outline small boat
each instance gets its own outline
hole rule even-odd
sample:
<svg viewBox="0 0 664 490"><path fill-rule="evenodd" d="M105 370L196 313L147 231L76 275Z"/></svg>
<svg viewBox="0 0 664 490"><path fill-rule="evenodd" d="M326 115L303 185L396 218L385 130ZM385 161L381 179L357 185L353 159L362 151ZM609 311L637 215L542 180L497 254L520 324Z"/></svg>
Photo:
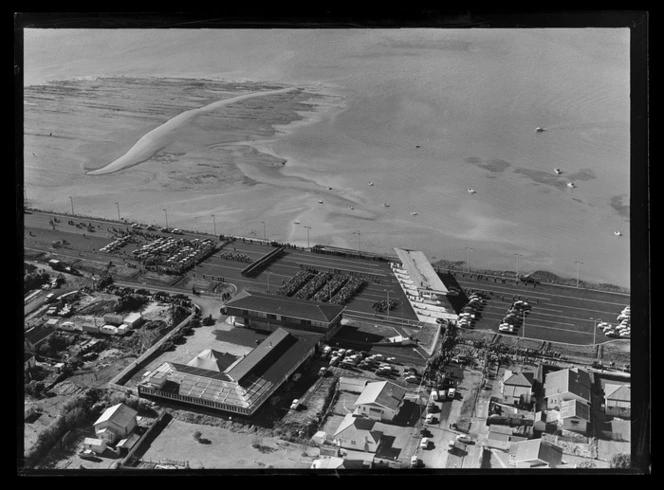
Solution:
<svg viewBox="0 0 664 490"><path fill-rule="evenodd" d="M352 206L350 206L350 210L354 210L354 207Z"/></svg>
<svg viewBox="0 0 664 490"><path fill-rule="evenodd" d="M617 236L622 236L622 233L618 231L614 231L614 235Z"/></svg>
<svg viewBox="0 0 664 490"><path fill-rule="evenodd" d="M567 182L567 186L571 188L575 188L575 184L573 182L569 182L568 184Z"/></svg>
<svg viewBox="0 0 664 490"><path fill-rule="evenodd" d="M375 184L373 182L369 182L368 184L369 186L373 186Z"/></svg>
<svg viewBox="0 0 664 490"><path fill-rule="evenodd" d="M418 213L416 212L411 212L410 214L414 216L418 215Z"/></svg>
<svg viewBox="0 0 664 490"><path fill-rule="evenodd" d="M555 170L554 168L555 173L559 175L562 173L560 169L556 168Z"/></svg>
<svg viewBox="0 0 664 490"><path fill-rule="evenodd" d="M323 204L323 201L322 200L318 200L319 205L320 204Z"/></svg>
<svg viewBox="0 0 664 490"><path fill-rule="evenodd" d="M473 194L477 192L473 189L472 188L468 188L467 191L468 193Z"/></svg>
<svg viewBox="0 0 664 490"><path fill-rule="evenodd" d="M391 206L387 203L384 203L383 206L385 207L389 207Z"/></svg>
<svg viewBox="0 0 664 490"><path fill-rule="evenodd" d="M545 130L545 129L541 127L537 127L536 130L536 132L544 132Z"/></svg>

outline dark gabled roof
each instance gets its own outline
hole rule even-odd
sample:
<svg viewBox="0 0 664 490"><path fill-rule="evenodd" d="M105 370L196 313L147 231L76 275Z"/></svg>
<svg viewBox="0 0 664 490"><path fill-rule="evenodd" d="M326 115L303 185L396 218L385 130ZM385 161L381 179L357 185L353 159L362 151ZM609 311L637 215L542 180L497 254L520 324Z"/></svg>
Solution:
<svg viewBox="0 0 664 490"><path fill-rule="evenodd" d="M582 398L587 401L590 401L590 378L588 372L584 370L576 368L568 368L546 374L544 389L546 398L562 393L572 393Z"/></svg>
<svg viewBox="0 0 664 490"><path fill-rule="evenodd" d="M253 291L243 290L232 299L226 303L226 306L240 309L244 309L255 312L285 316L290 318L322 322L329 322L333 320L344 310L343 306L331 304L314 302L281 296L272 295Z"/></svg>
<svg viewBox="0 0 664 490"><path fill-rule="evenodd" d="M529 388L533 386L533 373L513 373L508 376L506 372L505 380L503 381L505 385L525 387L529 387Z"/></svg>
<svg viewBox="0 0 664 490"><path fill-rule="evenodd" d="M52 334L56 331L54 327L48 326L42 326L40 327L35 327L25 332L25 338L30 344L35 345L43 340Z"/></svg>
<svg viewBox="0 0 664 490"><path fill-rule="evenodd" d="M283 375L292 364L300 360L305 353L311 349L317 340L309 337L297 337L282 328L278 328L245 357L227 371L227 375L233 380L239 383L250 373L255 376L275 381Z"/></svg>

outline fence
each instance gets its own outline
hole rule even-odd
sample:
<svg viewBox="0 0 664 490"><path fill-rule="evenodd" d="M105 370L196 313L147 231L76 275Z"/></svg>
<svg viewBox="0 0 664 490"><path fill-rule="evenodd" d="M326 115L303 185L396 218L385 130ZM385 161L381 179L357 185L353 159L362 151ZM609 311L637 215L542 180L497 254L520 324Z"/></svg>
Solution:
<svg viewBox="0 0 664 490"><path fill-rule="evenodd" d="M140 451L155 439L159 432L165 428L169 424L173 417L168 413L164 411L157 419L147 430L130 450L127 455L119 466L133 466L140 458Z"/></svg>
<svg viewBox="0 0 664 490"><path fill-rule="evenodd" d="M486 423L487 426L496 424L497 425L507 425L511 427L526 426L533 426L533 420L531 419L520 418L508 417L493 417L491 416L487 418Z"/></svg>

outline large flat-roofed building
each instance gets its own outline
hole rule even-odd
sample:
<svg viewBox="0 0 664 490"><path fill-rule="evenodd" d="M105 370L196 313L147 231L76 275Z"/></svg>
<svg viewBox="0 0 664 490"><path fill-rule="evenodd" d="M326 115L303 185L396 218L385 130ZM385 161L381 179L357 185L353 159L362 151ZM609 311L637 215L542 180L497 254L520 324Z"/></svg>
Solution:
<svg viewBox="0 0 664 490"><path fill-rule="evenodd" d="M139 394L175 400L181 402L251 416L288 378L297 369L314 353L315 346L321 337L309 335L300 337L294 335L279 327L259 345L242 358L223 367L231 360L222 358L217 354L203 353L187 365L169 362L165 362L147 376L138 385Z"/></svg>
<svg viewBox="0 0 664 490"><path fill-rule="evenodd" d="M249 328L272 331L281 328L296 329L323 334L325 339L332 337L341 327L342 313L345 307L333 304L315 302L261 293L253 291L243 290L225 304L226 314L234 317L234 324L239 324Z"/></svg>

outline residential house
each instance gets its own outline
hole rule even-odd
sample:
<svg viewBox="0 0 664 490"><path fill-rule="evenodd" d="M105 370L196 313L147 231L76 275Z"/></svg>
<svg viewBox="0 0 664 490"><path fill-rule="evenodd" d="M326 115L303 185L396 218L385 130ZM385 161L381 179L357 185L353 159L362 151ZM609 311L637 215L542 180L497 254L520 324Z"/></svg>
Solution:
<svg viewBox="0 0 664 490"><path fill-rule="evenodd" d="M45 341L55 333L56 329L52 327L46 326L35 326L25 332L24 339L24 345L26 350L30 352L36 352L39 345Z"/></svg>
<svg viewBox="0 0 664 490"><path fill-rule="evenodd" d="M546 374L544 389L544 396L547 408L560 410L561 401L577 400L585 403L589 405L591 402L590 374L586 371L578 368L568 368Z"/></svg>
<svg viewBox="0 0 664 490"><path fill-rule="evenodd" d="M502 396L508 403L517 404L525 403L526 404L530 403L533 395L534 374L532 373L513 372L510 370L506 370L503 377L500 381L500 388Z"/></svg>
<svg viewBox="0 0 664 490"><path fill-rule="evenodd" d="M359 415L363 415L376 420L385 421L392 421L397 414L404 401L404 397L406 393L405 389L389 381L382 381L380 382L368 383L354 404L356 408L355 413Z"/></svg>
<svg viewBox="0 0 664 490"><path fill-rule="evenodd" d="M499 449L507 452L514 443L526 440L527 438L522 436L514 435L514 429L509 426L495 424L489 425L489 431L485 445L486 447Z"/></svg>
<svg viewBox="0 0 664 490"><path fill-rule="evenodd" d="M560 419L563 429L573 431L578 433L585 434L587 430L587 426L590 419L590 410L588 405L578 400L573 399L573 400L562 401L560 404Z"/></svg>
<svg viewBox="0 0 664 490"><path fill-rule="evenodd" d="M516 443L515 446L514 462L518 468L554 468L559 466L562 462L563 449L559 446L547 441L540 439L533 439Z"/></svg>
<svg viewBox="0 0 664 490"><path fill-rule="evenodd" d="M631 410L631 388L629 384L607 384L604 387L604 395L605 411L609 413L616 413L623 414L628 416Z"/></svg>
<svg viewBox="0 0 664 490"><path fill-rule="evenodd" d="M137 425L137 412L133 409L121 403L119 403L107 409L94 424L95 432L98 438L102 439L108 444L112 444L116 441L127 437L134 429Z"/></svg>
<svg viewBox="0 0 664 490"><path fill-rule="evenodd" d="M548 432L552 429L557 429L560 419L560 413L555 410L549 410L545 411L538 411L535 413L533 425L533 430L539 432Z"/></svg>
<svg viewBox="0 0 664 490"><path fill-rule="evenodd" d="M336 431L333 435L333 442L343 448L373 453L377 451L382 435L381 431L374 430L376 421L367 417L355 416L349 412L344 418Z"/></svg>

